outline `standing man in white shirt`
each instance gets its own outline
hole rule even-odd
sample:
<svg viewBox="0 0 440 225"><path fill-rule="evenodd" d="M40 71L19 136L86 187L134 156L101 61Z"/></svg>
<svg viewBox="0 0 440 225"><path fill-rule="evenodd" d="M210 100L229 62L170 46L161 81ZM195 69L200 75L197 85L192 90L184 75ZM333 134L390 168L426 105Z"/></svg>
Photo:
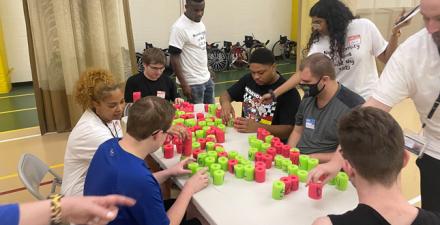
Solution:
<svg viewBox="0 0 440 225"><path fill-rule="evenodd" d="M440 212L440 180L438 177L438 171L440 171L440 113L437 107L440 103L440 0L420 0L422 18L425 23L425 28L413 35L396 50L388 62L381 76L376 90L372 96L363 106L373 106L388 112L395 105L406 98L410 98L413 100L420 117L421 122L423 126L421 134L428 140L426 150L424 155L416 161L420 171L422 208L432 211ZM339 151L329 163L320 165L310 173L310 179L316 181L325 176L325 182L339 171L342 162L342 158Z"/></svg>
<svg viewBox="0 0 440 225"><path fill-rule="evenodd" d="M214 84L211 78L211 74L208 68L208 63L206 45L206 30L205 26L201 20L204 14L205 4L205 0L187 0L185 6L185 13L172 25L169 43L169 51L171 55L171 64L177 77L177 82L181 87L185 96L193 103L202 103L209 104L214 103Z"/></svg>

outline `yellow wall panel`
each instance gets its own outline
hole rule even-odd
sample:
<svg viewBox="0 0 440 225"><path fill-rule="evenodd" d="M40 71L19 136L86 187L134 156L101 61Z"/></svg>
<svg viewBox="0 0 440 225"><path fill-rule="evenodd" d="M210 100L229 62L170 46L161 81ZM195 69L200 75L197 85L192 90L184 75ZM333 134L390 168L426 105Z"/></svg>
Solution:
<svg viewBox="0 0 440 225"><path fill-rule="evenodd" d="M3 37L2 24L0 19L0 94L4 93L8 93L10 91L11 87L9 75L9 69L6 54L5 46Z"/></svg>

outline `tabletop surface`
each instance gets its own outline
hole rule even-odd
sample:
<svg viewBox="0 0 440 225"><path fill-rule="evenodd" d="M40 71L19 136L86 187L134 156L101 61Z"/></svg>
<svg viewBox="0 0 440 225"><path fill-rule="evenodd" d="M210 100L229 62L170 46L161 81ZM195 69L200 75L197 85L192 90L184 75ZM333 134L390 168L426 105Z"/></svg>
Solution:
<svg viewBox="0 0 440 225"><path fill-rule="evenodd" d="M212 224L224 225L243 224L261 225L284 224L310 224L318 217L330 214L341 214L356 207L358 201L356 191L350 183L346 191L339 191L334 186L328 185L324 186L321 200L313 200L308 197L308 188L301 182L298 190L287 195L281 200L276 200L272 199L272 182L288 174L280 170L273 167L266 171L266 181L263 183L258 183L235 178L234 174L226 173L223 186L216 186L211 183L208 187L193 196L192 201L205 218ZM248 141L247 137L252 134L240 133L233 129L228 127L226 131L226 141L223 145L226 151L237 150L242 156L247 156L249 147ZM168 168L174 165L179 161L180 157L176 152L174 158L170 159L164 159L162 150L158 150L151 155L159 163L162 168ZM187 176L175 178L176 184L182 187L188 178ZM198 106L195 111L200 110Z"/></svg>

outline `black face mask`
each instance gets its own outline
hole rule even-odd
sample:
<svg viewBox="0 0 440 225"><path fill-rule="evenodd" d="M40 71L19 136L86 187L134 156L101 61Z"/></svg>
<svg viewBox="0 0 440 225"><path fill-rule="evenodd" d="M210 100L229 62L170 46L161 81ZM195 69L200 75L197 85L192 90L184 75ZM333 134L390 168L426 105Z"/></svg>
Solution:
<svg viewBox="0 0 440 225"><path fill-rule="evenodd" d="M299 84L300 88L304 91L304 97L315 97L325 88L325 84L319 91L318 86L318 85L322 77L316 82L318 83L312 84Z"/></svg>

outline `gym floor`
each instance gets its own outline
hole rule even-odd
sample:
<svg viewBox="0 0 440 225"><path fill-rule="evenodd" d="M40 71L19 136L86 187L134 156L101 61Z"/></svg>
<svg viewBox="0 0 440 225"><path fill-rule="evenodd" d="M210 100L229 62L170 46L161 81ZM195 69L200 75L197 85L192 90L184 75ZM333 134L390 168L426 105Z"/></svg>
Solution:
<svg viewBox="0 0 440 225"><path fill-rule="evenodd" d="M65 147L69 133L52 133L41 136L39 131L35 100L32 86L26 86L14 87L12 93L0 95L0 204L5 203L30 201L34 199L23 186L17 175L17 164L22 153L30 153L35 155L48 164L57 173L62 175L63 169L63 162ZM419 197L420 193L419 180L419 172L413 157L402 173L402 190L404 195L411 203L420 206ZM392 109L391 113L403 128L418 131L421 127L417 113L411 100L405 100ZM218 73L215 80L215 96L219 96L225 90L239 79L247 71L243 70L235 70ZM279 72L287 79L295 69L295 64L287 62L279 62L278 67ZM46 184L41 187L42 192L48 191L50 186ZM234 104L237 113L241 112L240 104ZM48 176L44 181L50 180Z"/></svg>

